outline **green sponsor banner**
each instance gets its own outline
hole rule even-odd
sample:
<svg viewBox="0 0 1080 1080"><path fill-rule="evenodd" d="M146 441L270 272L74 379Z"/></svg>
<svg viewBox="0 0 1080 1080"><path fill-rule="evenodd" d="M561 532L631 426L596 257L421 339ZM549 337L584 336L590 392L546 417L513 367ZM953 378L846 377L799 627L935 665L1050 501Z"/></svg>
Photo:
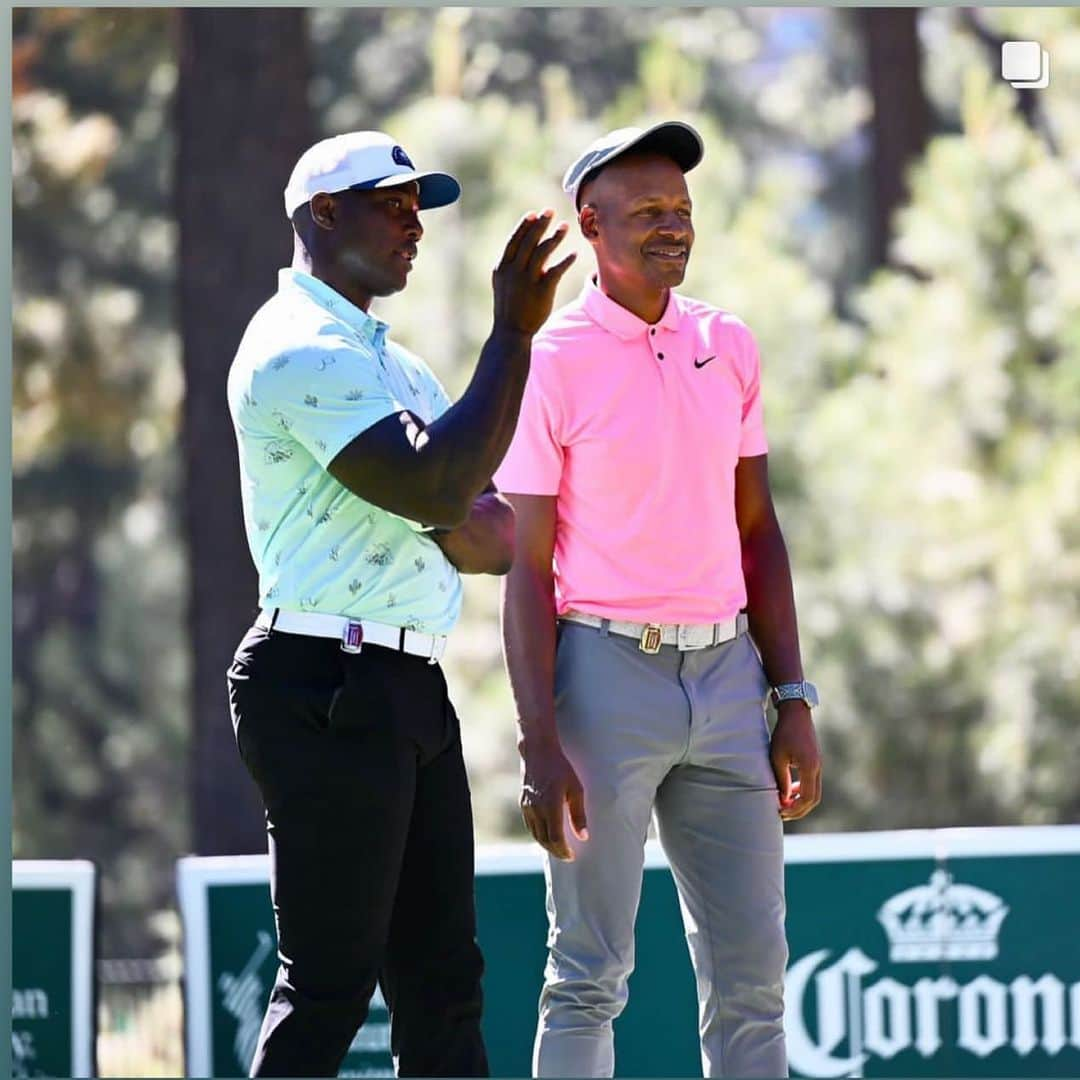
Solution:
<svg viewBox="0 0 1080 1080"><path fill-rule="evenodd" d="M786 842L789 946L785 1022L793 1076L1080 1076L1080 949L1075 942L1077 896L1080 892L1080 827L928 831L792 837ZM181 860L180 887L187 943L189 1075L237 1075L246 1072L276 967L265 857ZM541 857L535 845L497 845L478 849L476 890L479 936L486 960L484 1030L493 1076L529 1076L547 933ZM629 1005L615 1025L617 1074L630 1077L702 1075L696 1032L697 1007L676 892L659 845L647 845ZM379 998L351 1050L340 1075L390 1075L386 1006Z"/></svg>
<svg viewBox="0 0 1080 1080"><path fill-rule="evenodd" d="M90 1077L94 1072L93 960L95 871L89 861L15 861L12 865L12 1067L14 1077Z"/></svg>
<svg viewBox="0 0 1080 1080"><path fill-rule="evenodd" d="M261 856L225 858L184 858L178 862L178 888L184 931L186 1022L186 1074L195 1077L247 1076L263 1016L277 970L276 938L268 884L268 858ZM338 1075L342 1077L394 1076L389 1047L389 1019L384 1000L377 989L364 1027L357 1033Z"/></svg>
<svg viewBox="0 0 1080 1080"><path fill-rule="evenodd" d="M802 845L788 844L788 934L791 952L786 981L786 1031L792 1073L805 1076L1072 1077L1080 1076L1080 946L1076 940L1078 892L1080 888L1080 828L1072 827L965 830L800 838Z"/></svg>

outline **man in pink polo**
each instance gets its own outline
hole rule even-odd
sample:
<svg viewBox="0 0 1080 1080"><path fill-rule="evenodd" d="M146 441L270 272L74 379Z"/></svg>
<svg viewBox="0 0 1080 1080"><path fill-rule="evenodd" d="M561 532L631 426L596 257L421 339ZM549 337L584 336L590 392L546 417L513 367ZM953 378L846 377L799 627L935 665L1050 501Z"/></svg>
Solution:
<svg viewBox="0 0 1080 1080"><path fill-rule="evenodd" d="M785 961L782 821L807 814L820 800L820 761L811 714L817 691L803 679L789 563L769 491L758 352L751 331L735 316L672 291L683 279L694 236L685 174L702 159L702 142L692 127L672 122L611 132L589 147L569 169L562 185L576 205L580 230L596 252L597 276L534 337L531 369L514 441L495 480L516 508L517 555L504 592L504 648L516 705L524 773L521 802L526 825L545 850L551 929L533 1065L536 1076L613 1076L613 1021L626 1004L647 829L653 815L678 888L697 984L704 1075L772 1078L787 1074L782 1022ZM770 732L764 705L770 689L777 716Z"/></svg>

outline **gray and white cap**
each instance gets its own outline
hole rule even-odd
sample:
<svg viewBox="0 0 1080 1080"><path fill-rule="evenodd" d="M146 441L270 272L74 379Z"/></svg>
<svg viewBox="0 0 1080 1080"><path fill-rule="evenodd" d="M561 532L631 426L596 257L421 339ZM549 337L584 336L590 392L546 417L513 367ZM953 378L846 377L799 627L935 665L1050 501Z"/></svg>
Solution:
<svg viewBox="0 0 1080 1080"><path fill-rule="evenodd" d="M296 163L284 192L285 212L290 219L297 208L308 203L315 194L393 186L411 181L419 182L420 209L430 209L454 203L460 195L460 184L453 176L442 172L417 170L408 154L390 135L375 131L360 131L343 134L320 141L304 152Z"/></svg>
<svg viewBox="0 0 1080 1080"><path fill-rule="evenodd" d="M563 178L562 186L577 208L580 189L585 181L614 159L632 149L657 153L669 157L677 163L684 173L694 168L702 159L704 152L703 140L693 127L683 122L668 121L655 124L648 128L626 127L614 130L595 140L570 166Z"/></svg>

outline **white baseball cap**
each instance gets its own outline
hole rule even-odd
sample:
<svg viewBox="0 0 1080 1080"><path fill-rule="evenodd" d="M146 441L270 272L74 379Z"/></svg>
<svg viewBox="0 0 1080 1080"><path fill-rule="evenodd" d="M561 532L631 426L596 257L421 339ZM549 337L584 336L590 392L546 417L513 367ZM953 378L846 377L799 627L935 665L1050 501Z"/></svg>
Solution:
<svg viewBox="0 0 1080 1080"><path fill-rule="evenodd" d="M660 122L647 128L627 127L614 130L597 139L571 164L563 178L562 187L577 207L581 185L606 164L633 148L643 152L654 152L672 158L685 173L695 167L702 159L704 152L703 141L694 128L682 121Z"/></svg>
<svg viewBox="0 0 1080 1080"><path fill-rule="evenodd" d="M460 183L452 176L443 172L418 171L404 149L389 135L374 131L362 131L343 134L320 141L304 152L296 163L284 192L286 214L291 219L297 208L308 203L313 196L320 193L330 194L349 189L367 189L397 185L411 181L419 182L420 209L428 209L451 204L460 197Z"/></svg>

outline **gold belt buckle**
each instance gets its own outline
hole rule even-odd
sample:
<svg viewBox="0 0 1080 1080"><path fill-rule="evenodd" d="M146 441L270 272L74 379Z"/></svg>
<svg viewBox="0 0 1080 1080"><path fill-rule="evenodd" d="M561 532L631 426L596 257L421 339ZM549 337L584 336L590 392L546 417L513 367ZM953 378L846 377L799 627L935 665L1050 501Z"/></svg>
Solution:
<svg viewBox="0 0 1080 1080"><path fill-rule="evenodd" d="M660 625L654 624L647 624L642 632L639 644L639 649L643 652L650 655L659 653L662 642L662 629Z"/></svg>

